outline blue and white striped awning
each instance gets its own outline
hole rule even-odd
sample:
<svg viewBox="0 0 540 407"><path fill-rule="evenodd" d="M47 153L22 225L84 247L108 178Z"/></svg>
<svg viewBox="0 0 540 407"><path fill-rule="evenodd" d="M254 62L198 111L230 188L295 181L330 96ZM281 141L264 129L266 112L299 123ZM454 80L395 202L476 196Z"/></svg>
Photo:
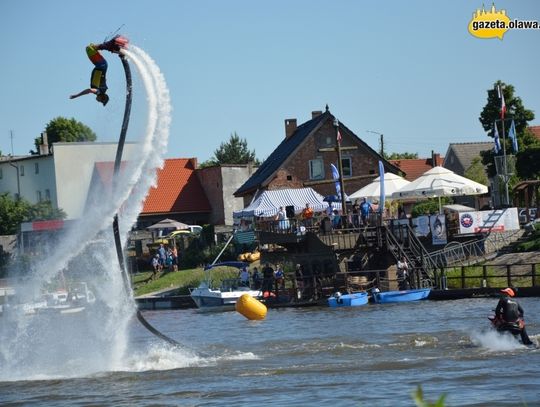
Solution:
<svg viewBox="0 0 540 407"><path fill-rule="evenodd" d="M300 188L298 189L285 189L264 191L257 196L249 206L240 211L233 212L233 217L238 218L258 216L263 217L270 217L276 215L280 206L284 207L289 206L294 206L295 214L300 214L308 202L315 212L323 212L328 207L328 203L323 201L324 197L311 188ZM341 210L341 203L333 203L332 206L336 209Z"/></svg>

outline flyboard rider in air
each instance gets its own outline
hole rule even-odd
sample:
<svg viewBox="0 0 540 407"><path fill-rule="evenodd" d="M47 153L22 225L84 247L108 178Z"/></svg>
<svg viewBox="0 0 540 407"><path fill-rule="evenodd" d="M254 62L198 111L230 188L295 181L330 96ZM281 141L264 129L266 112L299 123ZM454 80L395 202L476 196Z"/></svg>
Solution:
<svg viewBox="0 0 540 407"><path fill-rule="evenodd" d="M105 106L109 102L109 97L107 94L106 74L108 66L107 62L99 51L102 50L106 50L112 53L119 53L121 48L127 48L128 44L128 39L120 35L116 35L111 39L98 45L91 43L86 48L86 52L89 59L94 64L94 68L91 74L90 87L70 96L70 100L87 94L96 94L96 100Z"/></svg>

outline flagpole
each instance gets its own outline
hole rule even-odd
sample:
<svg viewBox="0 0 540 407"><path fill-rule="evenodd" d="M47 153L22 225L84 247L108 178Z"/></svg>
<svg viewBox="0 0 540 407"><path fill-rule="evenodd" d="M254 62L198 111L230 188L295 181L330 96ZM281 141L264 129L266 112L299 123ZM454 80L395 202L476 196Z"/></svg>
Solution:
<svg viewBox="0 0 540 407"><path fill-rule="evenodd" d="M338 135L339 131L339 122L337 118L334 118L333 124L336 130L336 141L337 145L338 163L340 188L342 208L342 219L347 223L347 211L345 193L344 189L343 170L341 152L341 142Z"/></svg>
<svg viewBox="0 0 540 407"><path fill-rule="evenodd" d="M505 202L508 207L509 205L509 193L508 184L509 182L508 177L507 158L506 154L505 127L504 120L502 120L503 145L503 160L504 170L505 192Z"/></svg>
<svg viewBox="0 0 540 407"><path fill-rule="evenodd" d="M506 107L503 90L499 83L498 87L498 91L499 97L501 101L501 116L503 139L503 156L504 174L505 190L505 194L506 206L508 207L510 206L509 201L509 196L508 183L509 185L507 162L506 149L506 145L505 138L506 140L505 129L505 120Z"/></svg>

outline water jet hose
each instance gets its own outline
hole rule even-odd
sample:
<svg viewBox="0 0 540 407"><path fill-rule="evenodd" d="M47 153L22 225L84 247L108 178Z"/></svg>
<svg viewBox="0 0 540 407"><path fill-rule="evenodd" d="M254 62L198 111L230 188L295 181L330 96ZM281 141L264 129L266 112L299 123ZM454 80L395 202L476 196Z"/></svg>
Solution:
<svg viewBox="0 0 540 407"><path fill-rule="evenodd" d="M119 56L125 72L126 80L126 101L123 121L114 163L113 182L117 181L129 122L132 102L132 80L130 66L124 54L120 53ZM113 220L113 231L115 244L117 255L123 278L126 293L130 293L132 289L129 276L125 264L121 239L119 229L118 213L116 213ZM144 317L138 307L136 314L139 321L144 327L156 336L174 346L181 345L176 341L162 333L152 326Z"/></svg>

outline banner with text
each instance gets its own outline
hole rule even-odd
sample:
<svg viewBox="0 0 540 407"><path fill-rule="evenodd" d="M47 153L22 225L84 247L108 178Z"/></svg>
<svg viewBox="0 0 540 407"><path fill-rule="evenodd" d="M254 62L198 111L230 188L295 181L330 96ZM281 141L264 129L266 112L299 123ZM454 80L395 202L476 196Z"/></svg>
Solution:
<svg viewBox="0 0 540 407"><path fill-rule="evenodd" d="M460 232L461 234L465 234L487 232L502 232L510 230L515 230L520 229L517 208L508 208L506 209L485 211L463 212L459 212Z"/></svg>

